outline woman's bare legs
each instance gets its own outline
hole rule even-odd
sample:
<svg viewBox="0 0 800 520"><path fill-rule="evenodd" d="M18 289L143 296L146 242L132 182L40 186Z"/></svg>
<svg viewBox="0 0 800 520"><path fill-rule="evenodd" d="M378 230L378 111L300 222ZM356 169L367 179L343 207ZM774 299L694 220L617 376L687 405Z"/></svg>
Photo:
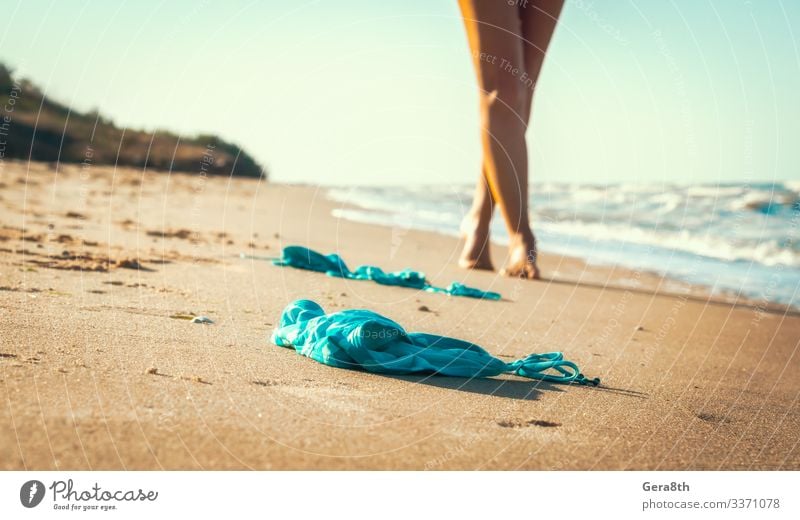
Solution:
<svg viewBox="0 0 800 520"><path fill-rule="evenodd" d="M519 76L524 69L524 54L518 6L495 0L459 0L478 81L481 119L481 140L484 157L484 173L491 196L499 206L511 238L508 273L534 277L538 274L533 263L518 259L519 245L529 244L533 247L533 237L528 220L527 193L527 153L525 141L525 110L528 105L524 86ZM510 272L520 266L519 273Z"/></svg>
<svg viewBox="0 0 800 520"><path fill-rule="evenodd" d="M479 82L484 158L482 177L477 186L472 208L462 224L466 242L459 264L464 267L492 269L489 254L489 226L495 202L499 203L510 235L509 259L503 274L538 279L535 241L528 219L528 181L525 133L531 109L532 85L536 80L562 4L562 0L540 0L535 3L518 2L516 6L494 0L459 0Z"/></svg>

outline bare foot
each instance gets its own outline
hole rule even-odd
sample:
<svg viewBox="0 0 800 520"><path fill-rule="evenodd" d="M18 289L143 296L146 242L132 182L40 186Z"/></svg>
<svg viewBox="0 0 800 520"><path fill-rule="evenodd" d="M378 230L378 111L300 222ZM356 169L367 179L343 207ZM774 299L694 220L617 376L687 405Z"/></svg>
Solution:
<svg viewBox="0 0 800 520"><path fill-rule="evenodd" d="M509 258L506 267L502 269L500 275L529 279L540 279L540 272L536 264L537 256L536 242L533 233L530 231L519 236L512 237L509 246Z"/></svg>
<svg viewBox="0 0 800 520"><path fill-rule="evenodd" d="M490 256L490 250L489 227L480 222L480 219L471 215L467 215L462 222L461 227L461 232L465 240L465 245L458 263L459 266L466 269L493 270L493 267Z"/></svg>

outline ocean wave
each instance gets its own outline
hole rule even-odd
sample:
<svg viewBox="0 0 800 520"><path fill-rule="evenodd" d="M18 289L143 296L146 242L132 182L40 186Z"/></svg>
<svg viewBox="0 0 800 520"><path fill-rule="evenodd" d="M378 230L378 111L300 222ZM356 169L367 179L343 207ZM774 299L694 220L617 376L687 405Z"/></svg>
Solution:
<svg viewBox="0 0 800 520"><path fill-rule="evenodd" d="M607 185L548 183L534 185L531 190L531 216L542 250L579 256L591 261L602 261L634 268L651 268L688 280L686 265L693 265L705 278L714 277L723 288L751 295L757 294L767 277L779 276L784 288L768 299L785 303L793 302L795 290L800 282L800 183L792 181L783 183L692 185L628 183ZM474 187L467 185L335 188L329 191L329 197L346 205L335 212L337 217L456 235L460 221L470 206ZM492 230L494 239L503 242L507 237L501 219L495 219ZM680 258L682 267L666 266L660 258Z"/></svg>
<svg viewBox="0 0 800 520"><path fill-rule="evenodd" d="M736 261L757 262L769 266L783 265L793 267L800 267L800 251L787 249L776 239L766 241L738 240L725 239L705 233L699 234L685 229L680 231L666 232L616 224L573 222L540 222L537 228L555 235L578 236L597 241L622 242L659 247L732 262Z"/></svg>

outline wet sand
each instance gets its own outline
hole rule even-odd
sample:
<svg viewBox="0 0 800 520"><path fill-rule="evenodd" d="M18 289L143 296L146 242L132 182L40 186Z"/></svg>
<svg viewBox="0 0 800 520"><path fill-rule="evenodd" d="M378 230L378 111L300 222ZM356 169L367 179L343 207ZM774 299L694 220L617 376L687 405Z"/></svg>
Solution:
<svg viewBox="0 0 800 520"><path fill-rule="evenodd" d="M543 282L521 281L457 269L458 240L434 234L335 220L323 189L138 170L5 162L0 180L0 468L11 469L800 469L800 355L800 319L796 313L755 301L733 304L707 298L705 291L645 273L587 265L575 259L543 255ZM533 352L562 351L590 377L601 376L601 388L536 383L515 377L478 380L438 377L390 377L327 367L270 344L268 337L286 304L296 298L313 298L330 311L359 307L384 313L411 331L426 331L468 339L509 360ZM292 243L341 254L352 267L365 262L390 269L421 268L437 286L457 281L504 294L501 302L457 298L328 277L238 255L273 256ZM191 315L209 316L214 325L191 324ZM493 250L496 266L502 263L503 249Z"/></svg>

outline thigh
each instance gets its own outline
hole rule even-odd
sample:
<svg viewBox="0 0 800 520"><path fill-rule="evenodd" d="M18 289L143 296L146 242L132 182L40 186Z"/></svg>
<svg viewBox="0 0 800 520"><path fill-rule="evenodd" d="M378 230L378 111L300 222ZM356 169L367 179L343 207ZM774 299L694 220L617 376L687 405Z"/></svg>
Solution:
<svg viewBox="0 0 800 520"><path fill-rule="evenodd" d="M500 98L512 96L519 90L520 78L525 72L522 30L519 8L515 3L504 0L459 0L471 53L477 76L478 84L483 94L496 93Z"/></svg>
<svg viewBox="0 0 800 520"><path fill-rule="evenodd" d="M525 87L525 105L523 109L526 125L530 117L533 96L540 74L546 53L557 23L563 4L565 0L524 0L519 6L519 12L523 45L525 76L523 83Z"/></svg>
<svg viewBox="0 0 800 520"><path fill-rule="evenodd" d="M564 0L526 0L518 6L519 12L523 45L524 63L527 74L535 81L538 77L546 53L562 9Z"/></svg>

